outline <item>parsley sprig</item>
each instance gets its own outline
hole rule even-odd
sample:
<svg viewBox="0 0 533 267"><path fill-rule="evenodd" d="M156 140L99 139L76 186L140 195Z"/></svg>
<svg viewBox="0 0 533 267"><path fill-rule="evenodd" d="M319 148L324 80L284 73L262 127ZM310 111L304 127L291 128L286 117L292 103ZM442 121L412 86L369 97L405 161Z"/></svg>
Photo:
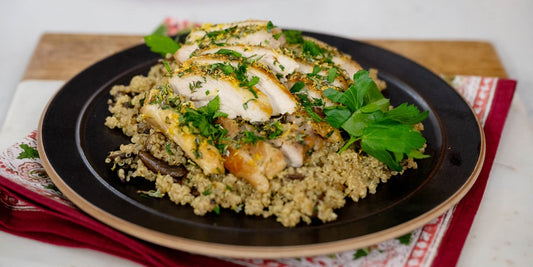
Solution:
<svg viewBox="0 0 533 267"><path fill-rule="evenodd" d="M400 163L404 158L409 157L419 159L429 157L420 152L426 141L420 132L414 129L414 125L424 120L428 116L428 111L420 112L417 107L405 103L389 111L390 102L381 93L374 82L369 76L367 71L362 70L354 74L354 83L344 93L330 88L323 91L325 96L334 102L341 104L324 108L325 120L336 128L342 129L348 133L350 138L339 153L343 151L355 142L360 141L361 149L365 152L383 162L392 170L401 171L402 167Z"/></svg>
<svg viewBox="0 0 533 267"><path fill-rule="evenodd" d="M145 44L150 48L152 52L158 53L164 58L169 54L174 54L181 46L177 41L166 35L167 29L166 25L160 25L151 35L144 36Z"/></svg>

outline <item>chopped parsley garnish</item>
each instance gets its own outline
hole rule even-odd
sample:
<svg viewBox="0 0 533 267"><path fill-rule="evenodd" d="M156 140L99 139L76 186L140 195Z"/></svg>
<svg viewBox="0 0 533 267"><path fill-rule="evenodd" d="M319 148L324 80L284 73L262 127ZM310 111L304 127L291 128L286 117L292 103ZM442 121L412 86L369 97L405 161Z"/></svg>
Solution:
<svg viewBox="0 0 533 267"><path fill-rule="evenodd" d="M206 196L211 194L212 192L212 184L209 184L207 188L202 193L202 195Z"/></svg>
<svg viewBox="0 0 533 267"><path fill-rule="evenodd" d="M259 77L255 76L253 76L251 80L246 83L247 88L248 87L252 87L256 85L259 81Z"/></svg>
<svg viewBox="0 0 533 267"><path fill-rule="evenodd" d="M166 150L168 154L173 155L174 155L174 154L171 149L170 146L170 144L166 144L165 149Z"/></svg>
<svg viewBox="0 0 533 267"><path fill-rule="evenodd" d="M300 103L304 109L304 110L308 115L311 119L317 122L321 122L322 118L315 112L314 107L319 106L323 104L321 99L313 98L312 101L309 98L308 94L304 92L300 92L295 94L298 98Z"/></svg>
<svg viewBox="0 0 533 267"><path fill-rule="evenodd" d="M162 61L165 68L169 74L169 75L171 78L173 73L169 64L167 61L164 60Z"/></svg>
<svg viewBox="0 0 533 267"><path fill-rule="evenodd" d="M237 25L222 30L206 32L208 33L206 34L208 38L215 39L220 38L220 37L228 34L231 33L237 29Z"/></svg>
<svg viewBox="0 0 533 267"><path fill-rule="evenodd" d="M267 32L271 32L271 30L275 27L272 22L273 21L268 21L266 28L267 28Z"/></svg>
<svg viewBox="0 0 533 267"><path fill-rule="evenodd" d="M280 136L283 132L284 128L283 127L279 121L273 121L271 122L266 124L264 128L264 130L266 133L266 137L271 140L271 139L275 139Z"/></svg>
<svg viewBox="0 0 533 267"><path fill-rule="evenodd" d="M208 142L215 143L225 138L227 131L214 121L219 117L226 117L228 114L219 111L220 105L220 100L218 94L206 105L201 107L197 109L190 108L186 108L182 116L180 116L180 123L184 124L189 125L192 132L208 138ZM226 146L217 147L217 148L224 150ZM225 151L221 151L222 154Z"/></svg>
<svg viewBox="0 0 533 267"><path fill-rule="evenodd" d="M319 75L317 74L321 71L321 67L317 65L316 64L313 68L312 72L307 75L310 76L314 76Z"/></svg>
<svg viewBox="0 0 533 267"><path fill-rule="evenodd" d="M303 52L309 54L314 57L321 55L324 53L322 49L321 49L319 45L312 41L305 40L302 46Z"/></svg>
<svg viewBox="0 0 533 267"><path fill-rule="evenodd" d="M300 44L304 42L304 40L302 36L302 32L297 30L287 30L283 31L283 33L285 36L286 42L290 44Z"/></svg>
<svg viewBox="0 0 533 267"><path fill-rule="evenodd" d="M294 94L298 92L305 87L305 85L302 81L298 81L290 88L290 92Z"/></svg>
<svg viewBox="0 0 533 267"><path fill-rule="evenodd" d="M265 138L261 136L256 135L255 133L251 131L246 130L242 132L243 135L240 140L244 143L246 144L249 143L256 144L258 140L259 141L263 141Z"/></svg>
<svg viewBox="0 0 533 267"><path fill-rule="evenodd" d="M215 213L215 214L219 215L220 213L220 206L216 205L213 209L213 210Z"/></svg>
<svg viewBox="0 0 533 267"><path fill-rule="evenodd" d="M214 53L216 54L225 55L227 56L239 58L242 57L242 54L233 50L227 49L221 49Z"/></svg>
<svg viewBox="0 0 533 267"><path fill-rule="evenodd" d="M200 81L195 81L190 83L189 82L189 87L190 91L194 93L194 92L198 91L196 90L202 87L202 82Z"/></svg>
<svg viewBox="0 0 533 267"><path fill-rule="evenodd" d="M345 130L351 137L339 152L343 151L356 141L360 141L362 150L386 164L391 170L402 171L400 163L406 156L419 159L428 157L419 151L424 145L426 141L419 131L414 130L414 125L424 120L428 116L428 111L421 112L413 105L403 104L389 111L389 101L381 93L374 82L369 76L367 71L362 70L354 74L354 83L344 93L331 89L324 90L325 96L334 102L341 104L324 108L325 120L330 123L333 127Z"/></svg>

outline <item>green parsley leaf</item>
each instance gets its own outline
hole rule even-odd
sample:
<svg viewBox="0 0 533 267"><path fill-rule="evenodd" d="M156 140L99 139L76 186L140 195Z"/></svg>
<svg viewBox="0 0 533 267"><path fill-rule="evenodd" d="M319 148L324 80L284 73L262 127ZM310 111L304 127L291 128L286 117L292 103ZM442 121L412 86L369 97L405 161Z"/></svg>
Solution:
<svg viewBox="0 0 533 267"><path fill-rule="evenodd" d="M407 103L404 103L391 110L386 113L386 117L403 123L413 125L419 123L427 118L429 112L425 111L421 113L416 106L412 105L408 105Z"/></svg>
<svg viewBox="0 0 533 267"><path fill-rule="evenodd" d="M326 116L324 120L330 124L332 126L336 128L341 128L341 127L350 117L352 113L347 107L343 106L339 106L335 107L325 107L323 111Z"/></svg>
<svg viewBox="0 0 533 267"><path fill-rule="evenodd" d="M24 150L18 155L17 159L32 159L39 158L39 155L37 150L27 144L21 144L18 146Z"/></svg>
<svg viewBox="0 0 533 267"><path fill-rule="evenodd" d="M328 83L332 83L334 82L336 77L337 77L337 68L334 67L329 69L327 79Z"/></svg>
<svg viewBox="0 0 533 267"><path fill-rule="evenodd" d="M272 22L273 21L268 21L267 26L267 32L271 32L271 30L275 27Z"/></svg>
<svg viewBox="0 0 533 267"><path fill-rule="evenodd" d="M316 65L313 67L312 73L309 74L311 75L317 75L321 70L320 66Z"/></svg>
<svg viewBox="0 0 533 267"><path fill-rule="evenodd" d="M171 38L167 36L157 35L149 35L144 37L145 42L152 52L159 53L162 57L166 57L167 54L174 54L180 47L181 46L177 43Z"/></svg>
<svg viewBox="0 0 533 267"><path fill-rule="evenodd" d="M294 94L298 92L305 87L305 85L302 81L298 81L290 88L290 92Z"/></svg>
<svg viewBox="0 0 533 267"><path fill-rule="evenodd" d="M255 76L253 76L251 80L248 82L247 86L250 87L255 86L259 81L259 77Z"/></svg>
<svg viewBox="0 0 533 267"><path fill-rule="evenodd" d="M364 132L361 138L361 145L364 151L381 161L385 163L392 169L396 171L401 171L402 167L399 163L403 158L403 154L411 154L414 149L416 151L425 144L425 139L420 132L414 130L412 126L388 120L370 123L364 130Z"/></svg>

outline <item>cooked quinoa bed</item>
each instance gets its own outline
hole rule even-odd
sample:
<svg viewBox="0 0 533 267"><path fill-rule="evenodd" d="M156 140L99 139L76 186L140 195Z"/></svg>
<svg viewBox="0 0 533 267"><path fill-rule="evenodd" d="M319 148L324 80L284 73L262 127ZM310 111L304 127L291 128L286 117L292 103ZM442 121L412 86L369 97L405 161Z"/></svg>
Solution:
<svg viewBox="0 0 533 267"><path fill-rule="evenodd" d="M343 142L332 143L309 155L300 168L288 167L270 179L270 186L267 192L260 192L245 180L238 178L230 173L205 175L201 168L191 160L186 157L182 149L158 130L146 122L140 114L140 109L151 90L167 83L169 78L163 64L154 65L146 77L141 75L133 77L129 85L116 85L110 90L109 110L112 115L106 118L105 125L110 128L120 129L123 133L131 138L131 143L122 145L115 151L111 151L106 160L121 180L128 181L136 176L154 182L155 186L154 190L143 193L158 197L167 197L176 204L192 206L196 215L203 215L209 212L217 213L222 209L258 216L268 217L273 216L284 226L293 227L302 221L309 224L314 217L324 222L334 221L337 217L335 210L344 206L348 197L356 202L370 194L375 193L379 183L384 182L399 172L392 171L383 163L372 157L360 152L358 147L352 146L341 153L337 153ZM174 178L169 175L162 175L148 169L138 155L141 152L148 152L154 157L165 162L171 166L184 166L188 172L184 178ZM403 168L416 168L416 162L411 159L407 159L402 162Z"/></svg>

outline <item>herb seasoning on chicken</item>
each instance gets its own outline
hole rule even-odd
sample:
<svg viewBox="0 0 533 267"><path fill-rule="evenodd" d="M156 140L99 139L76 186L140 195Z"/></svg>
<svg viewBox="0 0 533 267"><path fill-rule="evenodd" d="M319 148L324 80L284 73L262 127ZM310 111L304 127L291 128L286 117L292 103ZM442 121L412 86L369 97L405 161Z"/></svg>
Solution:
<svg viewBox="0 0 533 267"><path fill-rule="evenodd" d="M342 207L347 197L356 201L375 191L378 184L408 168L416 168L415 159L424 158L425 141L420 132L428 112L420 112L415 106L403 104L393 109L380 91L385 89L385 83L378 79L375 70L368 72L347 55L323 42L304 36L300 31L279 29L272 22L252 20L225 24L205 24L192 30L181 45L169 37L153 35L144 38L151 49L165 57L146 76L135 76L128 85L118 85L112 88L109 109L111 114L104 123L111 128L118 128L131 138L131 142L110 153L106 160L124 181L143 178L155 182L154 192L159 196L168 196L174 203L192 206L196 215L227 210L266 217L275 216L284 226L291 227L301 222L310 223L314 217L324 222L336 220L335 209Z"/></svg>

